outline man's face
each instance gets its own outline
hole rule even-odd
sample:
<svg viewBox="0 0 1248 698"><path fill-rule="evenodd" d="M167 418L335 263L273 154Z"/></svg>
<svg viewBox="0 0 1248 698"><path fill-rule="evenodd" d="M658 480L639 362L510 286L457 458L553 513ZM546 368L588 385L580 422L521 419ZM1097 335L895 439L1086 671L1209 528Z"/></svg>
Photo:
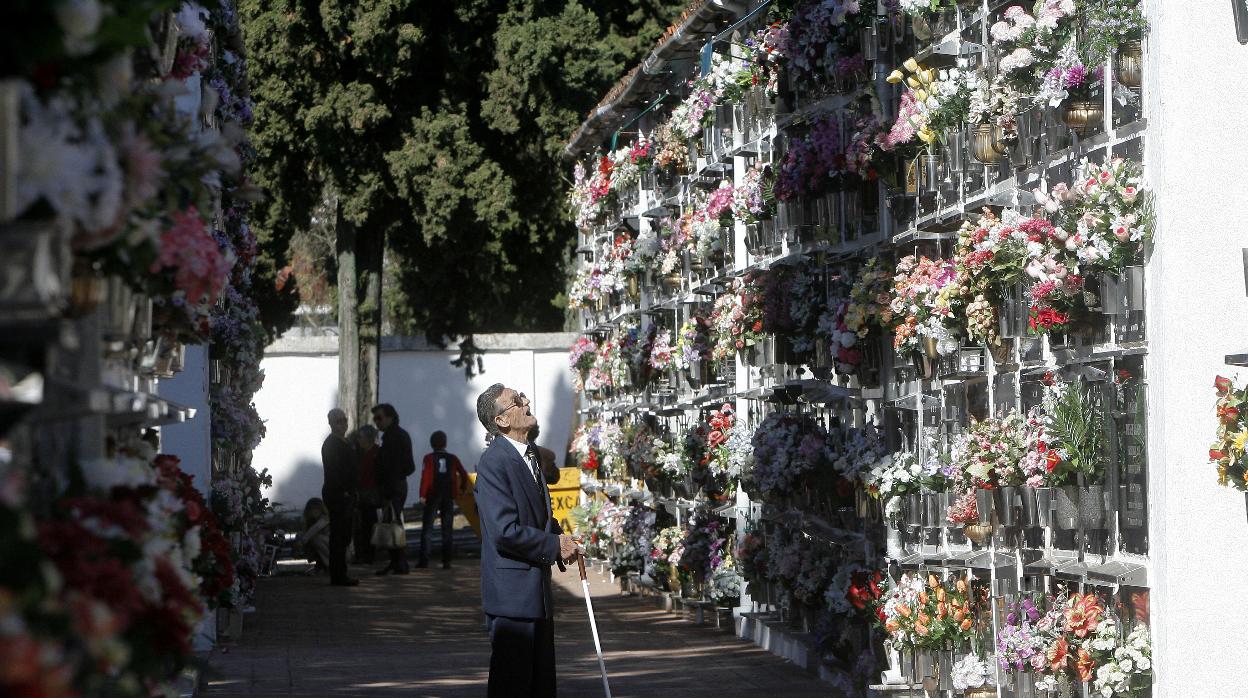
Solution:
<svg viewBox="0 0 1248 698"><path fill-rule="evenodd" d="M496 401L497 411L495 422L504 433L515 431L526 433L536 427L537 421L531 410L531 404L527 397L510 388L505 388Z"/></svg>
<svg viewBox="0 0 1248 698"><path fill-rule="evenodd" d="M379 430L384 431L391 425L391 421L388 415L382 410L375 410L373 413L373 420L375 425Z"/></svg>
<svg viewBox="0 0 1248 698"><path fill-rule="evenodd" d="M345 414L334 414L329 417L328 421L332 433L337 436L342 437L346 434L348 426L348 421Z"/></svg>

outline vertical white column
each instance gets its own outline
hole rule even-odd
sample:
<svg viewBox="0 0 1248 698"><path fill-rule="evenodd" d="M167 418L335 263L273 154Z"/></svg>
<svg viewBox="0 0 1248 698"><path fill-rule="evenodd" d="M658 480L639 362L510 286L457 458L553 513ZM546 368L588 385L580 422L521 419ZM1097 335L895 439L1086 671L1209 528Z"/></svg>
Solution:
<svg viewBox="0 0 1248 698"><path fill-rule="evenodd" d="M1248 187L1242 186L1248 162L1248 110L1236 80L1248 72L1248 48L1236 43L1230 3L1223 0L1146 0L1145 9L1152 28L1146 54L1147 177L1156 194L1158 221L1154 254L1148 269L1149 377L1149 527L1152 568L1151 612L1158 697L1243 694L1243 680L1236 668L1248 664L1248 647L1239 642L1243 627L1233 611L1248 595L1248 527L1242 494L1217 485L1215 468L1205 458L1215 430L1213 377L1229 374L1222 355L1248 347L1248 306L1239 249L1248 243L1248 236L1236 218L1248 208Z"/></svg>

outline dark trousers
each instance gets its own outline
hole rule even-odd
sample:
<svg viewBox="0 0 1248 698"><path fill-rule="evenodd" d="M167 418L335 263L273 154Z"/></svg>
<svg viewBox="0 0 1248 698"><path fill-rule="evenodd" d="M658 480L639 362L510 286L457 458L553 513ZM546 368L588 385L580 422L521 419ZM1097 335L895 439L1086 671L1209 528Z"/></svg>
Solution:
<svg viewBox="0 0 1248 698"><path fill-rule="evenodd" d="M330 518L329 567L331 581L338 582L348 579L346 552L351 540L352 507L351 500L335 500L327 503Z"/></svg>
<svg viewBox="0 0 1248 698"><path fill-rule="evenodd" d="M376 494L370 497L361 496L355 508L356 519L354 530L354 536L355 556L357 564L373 564L375 552L371 543L371 537L374 526L378 522Z"/></svg>
<svg viewBox="0 0 1248 698"><path fill-rule="evenodd" d="M448 496L434 496L429 497L425 503L422 519L420 558L421 564L427 564L430 552L432 529L435 516L440 509L441 514L442 560L443 564L449 564L453 555L453 528L454 506L453 500Z"/></svg>
<svg viewBox="0 0 1248 698"><path fill-rule="evenodd" d="M556 694L556 680L553 619L516 619L497 616L486 616L492 650L488 688L488 696L492 698L554 698Z"/></svg>
<svg viewBox="0 0 1248 698"><path fill-rule="evenodd" d="M407 492L406 482L403 486L399 491L388 493L389 497L384 497L382 502L383 506L387 504L392 506L396 517L401 517L406 502ZM389 551L390 559L389 568L393 571L401 571L406 572L409 568L405 549Z"/></svg>

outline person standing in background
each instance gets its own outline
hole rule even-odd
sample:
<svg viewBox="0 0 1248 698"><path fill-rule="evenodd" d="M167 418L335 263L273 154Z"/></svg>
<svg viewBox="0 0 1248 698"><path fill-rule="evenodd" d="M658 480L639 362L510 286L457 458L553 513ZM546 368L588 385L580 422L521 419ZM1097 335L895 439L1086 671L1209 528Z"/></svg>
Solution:
<svg viewBox="0 0 1248 698"><path fill-rule="evenodd" d="M351 440L357 451L357 503L355 510L354 547L355 545L354 564L373 564L376 555L371 543L372 530L377 521L377 512L380 502L377 485L376 466L378 451L377 439L378 431L372 424L366 424L359 427L352 435Z"/></svg>
<svg viewBox="0 0 1248 698"><path fill-rule="evenodd" d="M399 417L393 406L383 402L372 409L373 422L382 434L376 462L377 486L382 507L391 506L396 517L401 518L408 492L407 477L416 472L410 435L399 424ZM409 568L405 550L390 550L390 561L387 567L377 571L377 575L394 574L408 574Z"/></svg>
<svg viewBox="0 0 1248 698"><path fill-rule="evenodd" d="M332 433L323 442L321 451L324 474L322 498L328 511L330 532L329 553L330 584L338 586L358 586L358 580L349 577L347 571L346 551L351 541L351 526L356 479L354 450L345 437L348 427L348 418L343 410L334 407L326 416Z"/></svg>
<svg viewBox="0 0 1248 698"><path fill-rule="evenodd" d="M442 562L443 569L450 569L453 552L453 534L454 498L467 490L468 476L457 456L446 451L447 437L443 431L436 431L431 435L430 444L434 452L424 455L420 492L420 496L424 501L420 555L417 567L428 567L431 531L436 513L441 512Z"/></svg>

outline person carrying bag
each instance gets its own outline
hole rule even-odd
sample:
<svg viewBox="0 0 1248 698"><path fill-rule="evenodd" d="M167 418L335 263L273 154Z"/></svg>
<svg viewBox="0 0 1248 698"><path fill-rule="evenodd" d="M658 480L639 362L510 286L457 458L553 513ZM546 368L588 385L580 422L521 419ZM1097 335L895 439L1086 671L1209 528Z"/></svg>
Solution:
<svg viewBox="0 0 1248 698"><path fill-rule="evenodd" d="M372 531L370 542L375 549L384 550L402 550L406 548L406 536L401 514L396 514L392 504L388 502L383 511L382 519L375 524Z"/></svg>

